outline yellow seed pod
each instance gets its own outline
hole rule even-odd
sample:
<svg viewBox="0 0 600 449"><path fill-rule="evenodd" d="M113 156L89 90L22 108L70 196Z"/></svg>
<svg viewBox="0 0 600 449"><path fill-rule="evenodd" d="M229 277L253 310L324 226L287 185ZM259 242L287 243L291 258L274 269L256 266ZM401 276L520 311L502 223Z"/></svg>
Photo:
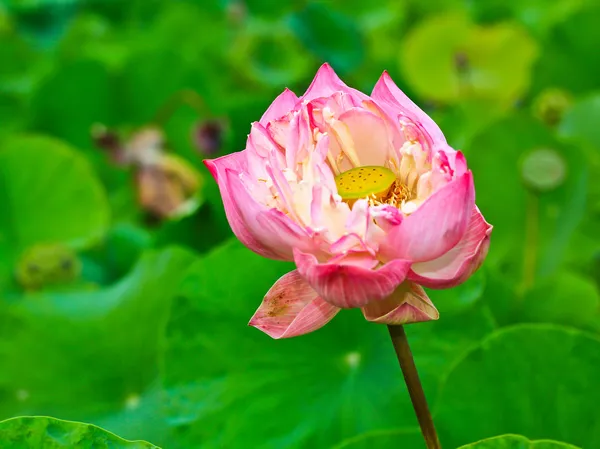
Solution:
<svg viewBox="0 0 600 449"><path fill-rule="evenodd" d="M377 198L381 198L385 197L396 180L395 174L387 168L380 166L364 166L362 167L357 167L342 173L335 177L335 180L338 193L343 200L352 202L358 199L373 196Z"/></svg>

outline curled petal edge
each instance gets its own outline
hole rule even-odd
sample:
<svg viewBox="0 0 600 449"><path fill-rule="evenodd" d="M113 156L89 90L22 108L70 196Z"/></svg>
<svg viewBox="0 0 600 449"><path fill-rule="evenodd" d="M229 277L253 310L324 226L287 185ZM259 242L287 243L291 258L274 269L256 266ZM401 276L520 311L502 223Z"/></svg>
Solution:
<svg viewBox="0 0 600 449"><path fill-rule="evenodd" d="M294 109L296 104L299 100L295 93L286 88L271 104L260 119L259 123L266 127L268 123L282 117Z"/></svg>
<svg viewBox="0 0 600 449"><path fill-rule="evenodd" d="M385 299L380 301L373 301L362 308L363 316L369 321L377 323L392 325L399 325L436 320L439 318L439 313L421 286L412 282L406 281L397 288L392 295Z"/></svg>
<svg viewBox="0 0 600 449"><path fill-rule="evenodd" d="M371 96L382 108L390 113L400 110L412 121L422 126L429 135L435 145L440 144L445 144L446 140L438 125L405 94L398 87L387 72L385 70L375 85Z"/></svg>

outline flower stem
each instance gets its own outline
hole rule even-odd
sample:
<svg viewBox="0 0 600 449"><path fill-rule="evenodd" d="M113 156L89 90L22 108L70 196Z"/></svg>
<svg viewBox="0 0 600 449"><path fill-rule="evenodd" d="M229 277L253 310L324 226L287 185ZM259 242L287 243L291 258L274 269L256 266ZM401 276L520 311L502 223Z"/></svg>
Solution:
<svg viewBox="0 0 600 449"><path fill-rule="evenodd" d="M422 433L426 443L427 449L441 449L440 443L417 371L407 338L406 334L402 325L387 325L391 338L409 393Z"/></svg>
<svg viewBox="0 0 600 449"><path fill-rule="evenodd" d="M524 250L523 277L519 292L522 295L534 284L535 280L537 264L538 241L539 227L539 200L537 194L532 192L527 192L527 207Z"/></svg>

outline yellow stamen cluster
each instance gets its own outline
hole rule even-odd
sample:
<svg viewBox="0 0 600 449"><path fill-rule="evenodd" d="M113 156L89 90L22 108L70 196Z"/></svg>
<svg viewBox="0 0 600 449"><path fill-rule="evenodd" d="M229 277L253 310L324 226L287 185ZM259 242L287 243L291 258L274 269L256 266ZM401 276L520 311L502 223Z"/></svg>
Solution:
<svg viewBox="0 0 600 449"><path fill-rule="evenodd" d="M390 188L385 196L380 197L373 195L367 197L369 204L374 206L381 205L390 205L400 209L401 204L410 198L410 192L408 188L397 179L396 179L394 183Z"/></svg>

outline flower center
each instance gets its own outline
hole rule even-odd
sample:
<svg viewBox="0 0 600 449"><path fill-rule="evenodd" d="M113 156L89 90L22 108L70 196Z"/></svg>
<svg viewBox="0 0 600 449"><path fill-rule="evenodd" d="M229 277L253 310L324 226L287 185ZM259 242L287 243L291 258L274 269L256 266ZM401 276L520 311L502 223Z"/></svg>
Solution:
<svg viewBox="0 0 600 449"><path fill-rule="evenodd" d="M357 200L363 198L368 200L371 205L377 205L388 204L398 208L404 200L408 199L410 193L407 187L403 185L393 172L388 168L380 166L364 166L351 169L340 174L335 177L335 181L338 192L343 201L351 205Z"/></svg>

